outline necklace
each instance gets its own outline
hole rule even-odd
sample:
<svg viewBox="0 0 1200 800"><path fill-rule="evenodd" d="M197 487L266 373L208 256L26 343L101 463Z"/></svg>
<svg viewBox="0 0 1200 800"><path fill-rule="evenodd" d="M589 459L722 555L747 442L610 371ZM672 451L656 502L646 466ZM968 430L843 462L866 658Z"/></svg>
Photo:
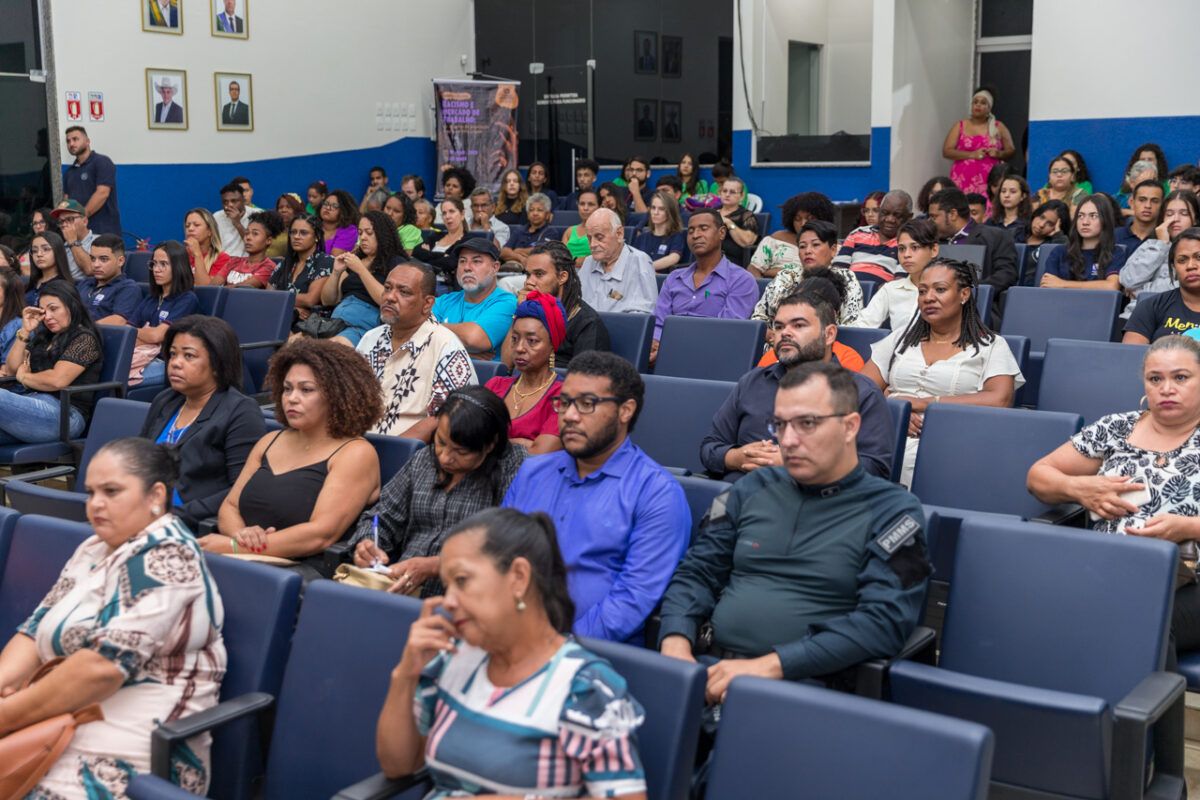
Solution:
<svg viewBox="0 0 1200 800"><path fill-rule="evenodd" d="M543 392L553 381L558 376L552 370L550 376L545 383L529 392L521 392L519 387L525 376L523 372L517 382L513 384L512 391L518 396L514 401L514 408L516 415L520 415L523 400Z"/></svg>
<svg viewBox="0 0 1200 800"><path fill-rule="evenodd" d="M955 342L955 336L944 340L940 340L936 339L931 331L929 338L929 343L937 345L947 344L951 344Z"/></svg>

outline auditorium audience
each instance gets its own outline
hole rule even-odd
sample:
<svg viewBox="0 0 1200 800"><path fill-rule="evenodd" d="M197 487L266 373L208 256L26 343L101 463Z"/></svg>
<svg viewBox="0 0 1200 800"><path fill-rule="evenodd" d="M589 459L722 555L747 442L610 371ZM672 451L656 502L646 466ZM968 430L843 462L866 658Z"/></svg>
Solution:
<svg viewBox="0 0 1200 800"><path fill-rule="evenodd" d="M799 226L797 246L800 268L787 268L778 270L776 275L763 291L754 308L750 318L765 322L771 328L776 308L781 300L794 292L798 284L810 276L814 269L829 268L840 277L844 300L837 308L839 324L855 326L863 307L863 295L861 285L850 270L839 266L832 266L838 246L836 228L832 223L819 220L811 220Z"/></svg>
<svg viewBox="0 0 1200 800"><path fill-rule="evenodd" d="M1031 190L1025 179L1019 175L1009 174L1003 177L997 193L997 202L993 205L991 214L987 221L989 225L1008 231L1014 235L1014 242L1018 232L1028 227L1032 214Z"/></svg>
<svg viewBox="0 0 1200 800"><path fill-rule="evenodd" d="M353 251L358 235L357 227L361 216L354 198L346 191L337 188L321 202L318 215L322 222L325 253L336 256Z"/></svg>
<svg viewBox="0 0 1200 800"><path fill-rule="evenodd" d="M1068 240L1067 233L1071 226L1070 209L1067 204L1060 200L1049 200L1038 205L1033 210L1027 231L1017 230L1014 237L1015 242L1027 244L1027 262L1036 263L1036 250L1031 250L1043 244L1066 244Z"/></svg>
<svg viewBox="0 0 1200 800"><path fill-rule="evenodd" d="M243 361L236 334L224 320L191 314L168 325L162 339L168 387L153 399L141 429L141 437L174 447L180 458L179 477L169 499L174 511L193 530L203 520L216 516L223 501L237 479L251 451L266 432L265 418L256 403L242 393Z"/></svg>
<svg viewBox="0 0 1200 800"><path fill-rule="evenodd" d="M1119 273L1125 261L1125 248L1116 248L1114 242L1114 213L1111 205L1101 194L1093 194L1082 201L1076 209L1066 248L1058 248L1049 254L1040 285L1049 288L1120 290Z"/></svg>
<svg viewBox="0 0 1200 800"><path fill-rule="evenodd" d="M574 203L581 221L577 224L568 228L563 234L562 241L568 248L571 254L575 258L576 268L581 267L584 262L591 254L590 245L586 227L589 218L599 207L599 194L588 188L575 193Z"/></svg>
<svg viewBox="0 0 1200 800"><path fill-rule="evenodd" d="M355 346L366 332L379 324L379 306L383 291L383 283L388 271L402 251L391 218L381 211L370 211L363 215L358 228L358 245L353 252L342 253L334 258L331 279L325 282L320 294L322 306L333 308L331 318L344 322L346 326L333 339L341 343Z"/></svg>
<svg viewBox="0 0 1200 800"><path fill-rule="evenodd" d="M612 211L618 218L622 226L626 224L628 209L626 205L626 191L612 182L604 182L598 188L599 207Z"/></svg>
<svg viewBox="0 0 1200 800"><path fill-rule="evenodd" d="M1200 326L1200 228L1190 227L1178 232L1170 242L1166 263L1172 272L1171 288L1166 287L1159 293L1148 293L1147 297L1139 302L1125 327L1122 342L1133 344L1148 344L1165 336L1176 335ZM1163 246L1163 242L1154 239L1153 244ZM1122 273L1129 269L1128 263Z"/></svg>
<svg viewBox="0 0 1200 800"><path fill-rule="evenodd" d="M985 88L980 88L972 95L969 118L961 120L949 130L945 138L942 151L943 157L954 162L950 172L951 179L965 193L987 194L987 177L993 166L1012 157L1015 153L1012 137L1005 125L997 120L993 112L994 100L992 92Z"/></svg>
<svg viewBox="0 0 1200 800"><path fill-rule="evenodd" d="M226 285L232 288L248 288L261 289L267 286L277 265L273 259L269 257L267 251L274 239L285 231L282 219L277 212L268 210L255 212L249 218L244 238L245 257L235 256L229 259L223 272L215 275L210 272L210 276L217 285Z"/></svg>
<svg viewBox="0 0 1200 800"><path fill-rule="evenodd" d="M553 217L551 200L546 194L536 193L527 198L524 203L526 222L513 229L506 245L500 249L501 261L507 266L513 264L524 267L533 248L547 239Z"/></svg>
<svg viewBox="0 0 1200 800"><path fill-rule="evenodd" d="M987 214L988 200L983 194L977 193L967 193L966 197L968 205L968 217L978 225L982 225L986 223L987 219Z"/></svg>
<svg viewBox="0 0 1200 800"><path fill-rule="evenodd" d="M309 186L306 193L308 203L305 209L307 214L319 216L321 211L322 204L329 194L327 186L324 181L314 181Z"/></svg>
<svg viewBox="0 0 1200 800"><path fill-rule="evenodd" d="M0 378L8 375L5 360L16 339L16 335L22 328L23 311L25 307L24 296L24 284L19 272L13 267L10 259L8 264L0 265Z"/></svg>
<svg viewBox="0 0 1200 800"><path fill-rule="evenodd" d="M101 336L74 287L65 280L52 280L41 286L37 304L26 307L22 313L22 327L17 333L5 361L6 373L16 380L4 382L0 395L0 444L51 442L60 439L61 406L58 392L66 387L93 384L99 380L104 361ZM94 403L92 392L75 392L70 395L66 430L71 438L82 437ZM41 237L55 236L45 232Z"/></svg>
<svg viewBox="0 0 1200 800"><path fill-rule="evenodd" d="M1162 223L1165 207L1165 191L1163 183L1156 179L1142 180L1135 185L1129 205L1132 211L1127 224L1118 226L1114 234L1114 242L1125 246L1127 259L1148 240L1155 236L1157 227Z"/></svg>
<svg viewBox="0 0 1200 800"><path fill-rule="evenodd" d="M783 299L776 313L773 328L776 363L754 368L739 379L735 388L714 416L711 430L700 443L700 460L712 476L728 479L767 466L783 466L779 442L773 439L766 426L774 411L776 394L783 376L804 364L821 361L840 365L832 350L837 334L835 310L812 286L823 279L815 278L805 281L801 290ZM869 379L855 371L854 380L858 386L857 409L861 419L856 435L858 458L867 473L888 479L891 471L894 438L891 413L879 388Z"/></svg>
<svg viewBox="0 0 1200 800"><path fill-rule="evenodd" d="M839 674L868 659L896 656L919 620L930 568L923 529L924 516L918 499L903 489L863 470L855 444L860 425L858 387L852 374L837 365L816 361L797 366L780 379L768 426L782 453L782 464L753 470L713 504L708 520L675 573L662 602L660 644L663 654L690 662L703 655L707 669L706 702L723 703L729 682L739 674L790 680L823 679L830 684L853 690L853 677ZM702 641L701 626L711 623L711 644ZM804 524L779 523L802 519Z"/></svg>
<svg viewBox="0 0 1200 800"><path fill-rule="evenodd" d="M425 184L423 178L415 174L407 174L402 177L401 182L401 193L405 194L415 204L420 200L425 200Z"/></svg>
<svg viewBox="0 0 1200 800"><path fill-rule="evenodd" d="M700 175L699 163L694 153L689 152L680 157L676 173L682 184L681 202L688 198L712 193L710 186Z"/></svg>
<svg viewBox="0 0 1200 800"><path fill-rule="evenodd" d="M566 797L570 796L646 798L645 778L635 733L645 715L609 663L589 652L570 634L577 604L569 593L563 555L555 543L555 523L545 514L526 515L507 509L489 509L465 519L449 532L442 550L441 578L448 588L443 599L428 598L418 620L410 627L403 656L391 675L388 693L377 726L376 749L385 776L398 777L427 767L436 796Z"/></svg>
<svg viewBox="0 0 1200 800"><path fill-rule="evenodd" d="M745 183L737 176L730 176L721 183L719 194L721 202L719 212L724 220L728 233L722 244L722 250L727 258L736 265L745 267L748 260L745 254L745 248L753 248L757 241L760 233L758 223L753 213L743 206L746 196Z"/></svg>
<svg viewBox="0 0 1200 800"><path fill-rule="evenodd" d="M433 204L424 198L420 198L412 202L413 203L416 216L414 224L421 231L434 230L435 210Z"/></svg>
<svg viewBox="0 0 1200 800"><path fill-rule="evenodd" d="M195 208L185 214L184 227L184 244L188 252L188 259L193 270L196 286L220 285L216 276L224 275L231 255L222 252L220 236L216 221L207 209Z"/></svg>
<svg viewBox="0 0 1200 800"><path fill-rule="evenodd" d="M379 464L375 449L362 437L382 413L376 379L364 360L350 349L325 340L297 339L284 346L272 357L265 385L270 385L276 420L286 429L267 433L254 446L238 478L220 506L218 532L201 537L200 544L206 551L220 553L253 553L297 559L320 554L348 530L366 506L378 499L380 487ZM316 570L306 563L296 567L303 577L316 577Z"/></svg>
<svg viewBox="0 0 1200 800"><path fill-rule="evenodd" d="M517 306L504 350L511 355L516 377L495 376L487 381L486 387L502 398L510 416L508 435L510 441L536 455L562 449L558 426L558 418L553 406L553 400L561 390L562 382L555 371L555 352L565 340L567 323L563 305L555 296L532 290Z"/></svg>
<svg viewBox="0 0 1200 800"><path fill-rule="evenodd" d="M457 198L447 198L439 204L442 210L441 220L446 230L442 235L424 242L416 247L410 254L415 258L430 265L435 271L441 281L452 287L456 287L457 258L453 254L454 247L464 237L466 224L463 202Z"/></svg>
<svg viewBox="0 0 1200 800"><path fill-rule="evenodd" d="M75 290L75 281L67 266L66 250L61 236L48 230L32 236L30 248L31 264L30 275L27 282L29 288L25 295L25 305L36 307L41 292L51 284L61 283Z"/></svg>
<svg viewBox="0 0 1200 800"><path fill-rule="evenodd" d="M488 232L492 233L497 248L503 247L508 241L511 234L509 226L493 216L495 205L490 191L482 187L474 189L470 197L470 209L472 213L468 230Z"/></svg>
<svg viewBox="0 0 1200 800"><path fill-rule="evenodd" d="M595 180L599 171L599 163L592 159L585 158L575 160L575 189L563 199L560 206L564 210L572 210L577 208L578 200L581 193L588 191L594 191ZM598 194L596 200L598 207L599 201Z"/></svg>
<svg viewBox="0 0 1200 800"><path fill-rule="evenodd" d="M1051 161L1049 166L1047 183L1037 194L1037 202L1041 204L1051 200L1059 200L1067 204L1073 212L1077 205L1090 196L1082 187L1078 186L1078 175L1075 163L1067 156L1060 154Z"/></svg>
<svg viewBox="0 0 1200 800"><path fill-rule="evenodd" d="M502 400L490 390L477 386L465 386L450 393L436 415L436 427L430 446L417 451L383 488L377 503L363 512L349 540L355 565L361 568L387 564L394 591L409 593L419 589L422 597L438 596L446 591L439 578L439 556L445 535L463 519L484 509L499 505L528 452L508 440L509 414Z"/></svg>
<svg viewBox="0 0 1200 800"><path fill-rule="evenodd" d="M221 244L221 251L232 257L245 256L244 239L252 210L247 208L242 186L234 181L220 189L221 209L213 214Z"/></svg>
<svg viewBox="0 0 1200 800"><path fill-rule="evenodd" d="M1123 173L1124 179L1117 192L1118 202L1122 202L1122 196L1127 201L1133 190L1141 180L1148 179L1145 173L1151 170L1159 181L1166 182L1169 174L1167 160L1161 147L1157 143L1149 142L1136 148L1130 156ZM1123 208L1128 206L1122 203Z"/></svg>
<svg viewBox="0 0 1200 800"><path fill-rule="evenodd" d="M141 299L127 320L127 324L137 329L135 352L130 371L130 385L154 386L164 384L166 367L162 358L164 341L172 325L186 317L200 312L199 300L193 290L194 278L188 263L186 250L178 241L170 240L159 244L152 252L149 266L150 278L148 295Z"/></svg>
<svg viewBox="0 0 1200 800"><path fill-rule="evenodd" d="M1086 162L1083 157L1078 151L1071 149L1065 149L1060 155L1069 161L1075 172L1076 184L1079 188L1083 190L1085 196L1094 192Z"/></svg>
<svg viewBox="0 0 1200 800"><path fill-rule="evenodd" d="M907 274L907 279L897 279L878 286L866 308L851 325L857 327L881 328L886 322L893 331L906 328L917 312L919 291L918 284L922 271L938 254L937 227L931 219L913 219L902 226L898 237L897 252L900 264Z"/></svg>
<svg viewBox="0 0 1200 800"><path fill-rule="evenodd" d="M293 194L286 194L281 196L277 202L275 210L279 215L282 226L281 230L272 240L267 249L267 256L274 259L281 259L286 255L289 244L291 223L299 216L303 215L304 211L297 196Z"/></svg>
<svg viewBox="0 0 1200 800"><path fill-rule="evenodd" d="M476 179L466 168L456 167L450 167L442 171L442 181L443 199L457 199L463 203L466 208L465 217L465 226L469 229L472 222L472 212L469 205L471 195L476 187ZM437 205L438 216L434 221L439 224L443 222L444 202Z"/></svg>
<svg viewBox="0 0 1200 800"><path fill-rule="evenodd" d="M801 266L798 238L804 225L811 220L820 220L832 224L834 215L832 204L827 196L818 192L804 192L787 199L782 208L782 228L761 239L747 269L755 278L776 278L780 271ZM837 246L835 237L834 248L836 252Z"/></svg>
<svg viewBox="0 0 1200 800"><path fill-rule="evenodd" d="M933 194L946 188L953 188L957 185L949 177L941 176L937 176L927 180L922 186L917 197L917 210L920 216L927 216L929 200ZM911 198L910 200L910 214L911 212Z"/></svg>
<svg viewBox="0 0 1200 800"><path fill-rule="evenodd" d="M387 198L383 205L382 209L393 221L397 229L397 235L406 256L411 254L412 250L421 244L423 240L421 230L417 226L417 213L412 200L402 192L397 192Z"/></svg>
<svg viewBox="0 0 1200 800"><path fill-rule="evenodd" d="M871 346L872 355L862 371L889 396L909 400L912 406L901 484L907 487L911 482L924 413L932 403L942 402L984 406L1011 407L1014 393L1025 381L1006 341L983 325L972 290L976 287L974 268L963 261L939 258L926 265L919 280L919 312L906 328L897 330Z"/></svg>
<svg viewBox="0 0 1200 800"><path fill-rule="evenodd" d="M432 269L420 262L400 262L390 270L383 285L379 317L382 324L366 332L355 349L366 359L379 383L383 406L382 415L372 428L375 433L404 436L428 442L437 424L436 414L448 395L456 389L477 382L468 353L456 335L432 316L437 284Z"/></svg>
<svg viewBox="0 0 1200 800"><path fill-rule="evenodd" d="M988 174L987 181L987 190L985 199L987 206L987 210L989 215L994 205L998 204L999 200L999 191L1005 177L1017 174L1007 163L998 163L992 167Z"/></svg>
<svg viewBox="0 0 1200 800"><path fill-rule="evenodd" d="M985 249L982 264L976 266L981 268L978 283L992 286L995 293L992 312L998 319L1001 305L1000 297L1007 289L1018 282L1018 267L1016 250L1012 236L994 227L979 224L969 217L969 209L965 194L960 189L950 188L937 192L930 198L929 217L936 225L939 238L943 244L983 245Z"/></svg>
<svg viewBox="0 0 1200 800"><path fill-rule="evenodd" d="M516 296L498 287L499 251L494 243L482 237L468 237L458 243L450 255L457 263L457 281L462 290L439 296L433 304L432 315L455 334L474 359L493 360L507 335L517 303Z"/></svg>
<svg viewBox="0 0 1200 800"><path fill-rule="evenodd" d="M526 210L525 206L529 196L519 170L510 168L501 175L500 186L495 207L495 215L497 220L505 224L511 228L527 224Z"/></svg>
<svg viewBox="0 0 1200 800"><path fill-rule="evenodd" d="M652 260L652 264L656 272L668 272L683 266L683 259L686 249L684 228L679 211L679 205L669 193L659 190L652 195L649 202L648 222L644 229L636 235L631 245L635 249L647 254Z"/></svg>
<svg viewBox="0 0 1200 800"><path fill-rule="evenodd" d="M628 158L624 163L621 175L614 183L627 191L626 203L632 211L645 214L649 210L648 206L654 190L650 187L651 169L649 160L645 156L636 155Z"/></svg>
<svg viewBox="0 0 1200 800"><path fill-rule="evenodd" d="M836 310L844 307L846 300L846 285L855 279L845 278L843 273L827 267L814 267L805 273L805 279L797 283L791 293L810 292L817 295ZM832 346L833 357L845 368L855 372L861 371L864 365L863 358L853 348L836 340ZM776 352L773 348L775 334L773 326L774 317L767 324L764 352L756 366L762 367L769 366L777 362Z"/></svg>
<svg viewBox="0 0 1200 800"><path fill-rule="evenodd" d="M46 798L125 798L125 787L135 774L151 772L151 733L171 715L192 716L216 705L226 664L222 600L192 533L167 509L178 469L170 450L133 437L110 441L92 457L84 481L87 491L86 513L94 533L75 548L53 586L0 652L0 693L6 695L0 720L0 739L40 722L52 726L59 715L83 711L73 735L68 725L60 755L27 796ZM182 790L205 795L209 779L209 736L196 736L174 749L167 765ZM45 676L22 688L41 669Z"/></svg>
<svg viewBox="0 0 1200 800"><path fill-rule="evenodd" d="M310 215L298 215L291 224L288 237L288 248L281 263L273 269L267 283L267 289L295 292L295 307L291 329L297 332L299 322L306 320L315 312L320 316L325 316L326 310L321 304L322 292L332 273L335 259L324 252L323 241L323 228L318 218Z"/></svg>
<svg viewBox="0 0 1200 800"><path fill-rule="evenodd" d="M386 170L380 166L372 166L368 173L369 182L359 206L360 213L364 213L369 210L383 210L383 204L391 194L388 184Z"/></svg>
<svg viewBox="0 0 1200 800"><path fill-rule="evenodd" d="M655 307L658 291L653 265L648 255L624 244L622 223L616 212L601 207L592 213L585 224L591 254L584 261L579 270L583 300L599 312L651 313Z"/></svg>
<svg viewBox="0 0 1200 800"><path fill-rule="evenodd" d="M1181 562L1176 580L1171 628L1172 646L1167 668L1174 669L1174 652L1200 649L1200 586L1196 581L1197 541L1200 535L1194 499L1200 474L1193 466L1200 453L1200 344L1186 336L1163 336L1150 346L1143 362L1144 396L1141 409L1108 415L1087 426L1059 448L1034 464L1027 475L1028 490L1044 503L1080 503L1089 513L1089 527L1102 533L1146 536L1178 544Z"/></svg>
<svg viewBox="0 0 1200 800"><path fill-rule="evenodd" d="M1178 285L1176 271L1168 253L1171 245L1184 230L1200 225L1200 201L1194 193L1186 190L1175 190L1166 198L1163 222L1156 228L1154 238L1148 240L1126 259L1119 276L1120 284L1132 298L1125 310L1132 315L1142 293L1151 294L1169 291Z"/></svg>
<svg viewBox="0 0 1200 800"><path fill-rule="evenodd" d="M557 192L552 189L548 177L548 171L546 165L539 161L534 161L529 167L526 174L526 187L527 195L531 197L539 193L544 194L549 200L546 211L551 211L555 208L559 198Z"/></svg>
<svg viewBox="0 0 1200 800"><path fill-rule="evenodd" d="M655 182L655 191L666 191L676 204L682 204L682 182L678 176L673 174L665 174L659 176Z"/></svg>
<svg viewBox="0 0 1200 800"><path fill-rule="evenodd" d="M878 225L879 211L879 207L886 193L880 189L867 194L860 209L857 227Z"/></svg>
<svg viewBox="0 0 1200 800"><path fill-rule="evenodd" d="M67 199L61 201L51 213L51 218L57 222L66 248L69 270L77 282L92 274L91 247L99 235L89 230L87 217L84 208L78 201Z"/></svg>
<svg viewBox="0 0 1200 800"><path fill-rule="evenodd" d="M1168 188L1171 193L1181 190L1196 192L1200 187L1200 168L1191 164L1182 164L1171 170L1168 180Z"/></svg>
<svg viewBox="0 0 1200 800"><path fill-rule="evenodd" d="M880 282L891 281L900 270L896 255L896 238L900 226L912 218L912 199L905 191L893 190L886 194L880 204L878 223L874 226L856 228L847 235L832 262L833 266L849 269L853 272L872 276Z"/></svg>
<svg viewBox="0 0 1200 800"><path fill-rule="evenodd" d="M105 234L95 238L92 246L90 274L77 284L77 289L89 314L97 324L112 325L125 325L142 299L142 290L138 284L123 274L125 259L124 243L121 237L113 234Z"/></svg>

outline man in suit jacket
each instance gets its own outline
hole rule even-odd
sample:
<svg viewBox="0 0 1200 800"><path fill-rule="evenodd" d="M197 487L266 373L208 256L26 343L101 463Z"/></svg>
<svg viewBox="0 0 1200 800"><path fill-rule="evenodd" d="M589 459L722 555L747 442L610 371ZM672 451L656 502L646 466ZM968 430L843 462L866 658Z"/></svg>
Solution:
<svg viewBox="0 0 1200 800"><path fill-rule="evenodd" d="M929 199L929 218L935 223L940 240L946 244L984 245L985 249L980 283L994 286L993 326L998 326L999 301L1003 292L1018 281L1018 266L1015 246L1011 234L1003 229L976 223L970 217L970 209L965 193L957 188L947 188L934 193Z"/></svg>
<svg viewBox="0 0 1200 800"><path fill-rule="evenodd" d="M168 0L148 0L150 21L151 26L179 28L178 11L176 6Z"/></svg>
<svg viewBox="0 0 1200 800"><path fill-rule="evenodd" d="M231 81L228 87L230 102L224 105L222 109L222 123L226 125L237 125L248 126L250 122L248 105L240 101L240 87L237 81Z"/></svg>
<svg viewBox="0 0 1200 800"><path fill-rule="evenodd" d="M184 123L182 107L173 100L178 88L171 78L163 77L154 86L160 95L161 101L155 105L154 121L158 123L169 123L180 124Z"/></svg>
<svg viewBox="0 0 1200 800"><path fill-rule="evenodd" d="M235 15L235 10L236 0L224 0L224 12L216 16L216 28L220 32L244 34L244 22L242 18Z"/></svg>

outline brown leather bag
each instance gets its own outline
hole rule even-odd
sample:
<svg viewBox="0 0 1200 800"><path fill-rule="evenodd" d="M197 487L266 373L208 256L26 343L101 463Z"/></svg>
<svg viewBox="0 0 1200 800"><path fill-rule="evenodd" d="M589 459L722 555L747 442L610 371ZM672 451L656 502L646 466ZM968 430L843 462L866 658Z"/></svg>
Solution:
<svg viewBox="0 0 1200 800"><path fill-rule="evenodd" d="M76 726L104 718L99 704L91 704L71 713L65 713L31 725L0 738L0 800L18 800L28 794L48 772L67 747L74 734ZM23 685L23 689L44 677L66 659L59 657L41 666Z"/></svg>

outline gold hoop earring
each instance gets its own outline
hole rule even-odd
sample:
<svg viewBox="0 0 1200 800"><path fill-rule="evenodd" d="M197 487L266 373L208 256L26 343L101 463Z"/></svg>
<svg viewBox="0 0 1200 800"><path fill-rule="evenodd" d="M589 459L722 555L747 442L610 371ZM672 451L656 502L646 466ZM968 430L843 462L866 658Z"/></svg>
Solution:
<svg viewBox="0 0 1200 800"><path fill-rule="evenodd" d="M1143 395L1139 403L1139 410L1142 412L1148 412L1148 399L1146 395Z"/></svg>

